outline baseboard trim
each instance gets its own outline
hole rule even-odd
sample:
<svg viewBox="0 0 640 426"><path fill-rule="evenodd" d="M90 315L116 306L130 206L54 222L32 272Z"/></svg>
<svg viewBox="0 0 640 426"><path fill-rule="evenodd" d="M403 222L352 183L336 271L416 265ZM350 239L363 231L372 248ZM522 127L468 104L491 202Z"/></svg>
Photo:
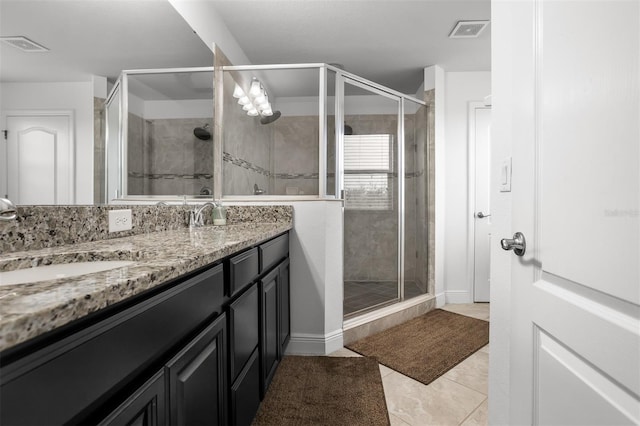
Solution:
<svg viewBox="0 0 640 426"><path fill-rule="evenodd" d="M335 351L343 347L343 330L340 329L324 335L310 334L300 333L302 334L292 334L285 354L296 355L326 355Z"/></svg>
<svg viewBox="0 0 640 426"><path fill-rule="evenodd" d="M452 291L445 291L445 302L448 304L452 304L471 303L473 302L470 291L465 290L456 290Z"/></svg>

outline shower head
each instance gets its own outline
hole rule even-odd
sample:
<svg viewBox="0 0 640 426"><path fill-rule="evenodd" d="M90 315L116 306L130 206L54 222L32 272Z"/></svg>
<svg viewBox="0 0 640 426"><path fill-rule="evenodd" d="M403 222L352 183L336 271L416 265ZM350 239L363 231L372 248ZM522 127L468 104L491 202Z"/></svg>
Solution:
<svg viewBox="0 0 640 426"><path fill-rule="evenodd" d="M199 139L204 140L210 140L211 138L211 134L209 130L209 124L205 124L203 127L199 127L195 128L193 132L195 136Z"/></svg>
<svg viewBox="0 0 640 426"><path fill-rule="evenodd" d="M280 111L274 111L272 115L268 116L265 116L260 119L260 123L264 125L264 124L268 124L272 123L282 116Z"/></svg>

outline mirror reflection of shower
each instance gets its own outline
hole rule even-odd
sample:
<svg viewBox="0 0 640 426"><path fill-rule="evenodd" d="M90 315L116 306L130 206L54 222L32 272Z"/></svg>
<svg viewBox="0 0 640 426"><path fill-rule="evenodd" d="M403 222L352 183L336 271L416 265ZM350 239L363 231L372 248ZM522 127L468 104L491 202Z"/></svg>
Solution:
<svg viewBox="0 0 640 426"><path fill-rule="evenodd" d="M121 115L114 111L108 119L122 117L122 121L110 128L110 136L107 141L107 152L116 152L122 147L125 166L114 159L115 166L109 165L107 174L119 174L120 196L144 196L211 197L213 185L213 151L212 147L213 109L213 67L161 70L130 70L122 72L119 82L127 82L118 87L127 87L127 95L121 107Z"/></svg>

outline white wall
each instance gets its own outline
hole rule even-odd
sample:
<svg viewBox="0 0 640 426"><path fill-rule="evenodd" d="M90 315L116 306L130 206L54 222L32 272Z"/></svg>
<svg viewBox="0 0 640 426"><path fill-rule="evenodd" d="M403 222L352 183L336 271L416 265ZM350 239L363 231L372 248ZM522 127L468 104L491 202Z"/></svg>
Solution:
<svg viewBox="0 0 640 426"><path fill-rule="evenodd" d="M251 63L242 49L231 33L226 25L216 10L213 2L186 0L168 0L171 4L212 51L214 43L223 51L232 64L237 65L250 65Z"/></svg>
<svg viewBox="0 0 640 426"><path fill-rule="evenodd" d="M343 248L343 225L342 202L338 200L316 200L318 201L224 202L230 205L292 205L294 210L294 225L290 237L291 309L291 338L287 353L294 354L325 355L343 347Z"/></svg>
<svg viewBox="0 0 640 426"><path fill-rule="evenodd" d="M491 94L491 72L445 72L445 156L444 171L445 214L444 281L446 303L473 303L472 277L468 276L468 264L471 260L467 258L468 232L468 215L472 213L468 204L468 102L473 101L483 101L484 97Z"/></svg>
<svg viewBox="0 0 640 426"><path fill-rule="evenodd" d="M213 120L213 100L193 100L176 100L144 101L144 113L143 117L146 119L167 119L190 118L200 118Z"/></svg>
<svg viewBox="0 0 640 426"><path fill-rule="evenodd" d="M510 354L509 335L510 335L511 265L513 254L503 251L498 244L498 240L513 234L511 223L511 192L499 192L497 185L500 167L493 167L491 175L492 234L490 276L491 287L490 302L490 335L491 355L489 361L489 425L509 425ZM511 144L509 140L511 133L511 112L504 105L503 99L509 99L512 77L510 71L511 51L514 47L512 40L507 34L513 31L514 22L510 13L510 8L505 6L505 2L496 2L492 7L492 127L491 131L492 137L491 162L496 165L500 165L504 159L511 156Z"/></svg>
<svg viewBox="0 0 640 426"><path fill-rule="evenodd" d="M444 69L437 65L424 68L424 91L435 89L435 110L434 114L435 120L434 126L435 134L435 203L435 269L434 273L435 285L436 307L442 307L445 303L445 256L446 200L446 155L445 130L446 126L445 113L446 90Z"/></svg>
<svg viewBox="0 0 640 426"><path fill-rule="evenodd" d="M75 204L93 204L93 181L94 117L94 81L85 82L39 83L2 83L0 91L2 93L0 111L21 110L73 110L75 117L75 165L76 171Z"/></svg>
<svg viewBox="0 0 640 426"><path fill-rule="evenodd" d="M301 354L328 354L342 347L343 303L343 260L342 243L343 239L342 206L341 201L311 201L309 202L293 202L294 212L294 227L290 244L291 253L291 338L288 353Z"/></svg>

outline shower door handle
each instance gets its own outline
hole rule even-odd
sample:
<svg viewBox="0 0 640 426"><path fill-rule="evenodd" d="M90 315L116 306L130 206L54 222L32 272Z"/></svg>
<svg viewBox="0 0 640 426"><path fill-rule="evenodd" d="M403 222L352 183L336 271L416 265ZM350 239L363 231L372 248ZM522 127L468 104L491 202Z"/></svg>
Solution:
<svg viewBox="0 0 640 426"><path fill-rule="evenodd" d="M491 216L491 214L485 214L482 212L478 212L476 216L476 217L481 219L487 217Z"/></svg>

